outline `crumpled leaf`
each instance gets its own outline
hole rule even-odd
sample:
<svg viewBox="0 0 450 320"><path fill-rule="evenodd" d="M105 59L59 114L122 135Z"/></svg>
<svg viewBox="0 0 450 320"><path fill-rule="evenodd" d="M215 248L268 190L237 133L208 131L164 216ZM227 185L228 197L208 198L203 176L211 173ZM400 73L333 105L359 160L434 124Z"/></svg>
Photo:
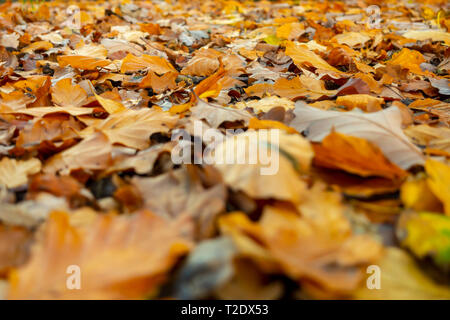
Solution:
<svg viewBox="0 0 450 320"><path fill-rule="evenodd" d="M68 174L72 170L82 168L90 170L96 170L105 169L111 164L111 154L112 148L111 143L106 135L101 132L96 132L96 133L72 147L51 157L45 164L43 170L45 172L52 173L59 172L62 174Z"/></svg>
<svg viewBox="0 0 450 320"><path fill-rule="evenodd" d="M403 48L402 50L394 54L391 59L386 62L390 65L397 65L403 68L408 69L412 72L419 74L427 74L420 68L420 64L424 62L425 60L421 53L415 50L411 50L407 48Z"/></svg>
<svg viewBox="0 0 450 320"><path fill-rule="evenodd" d="M327 197L329 201L335 197L331 194L320 194L320 188L312 192L313 199L306 197L309 201L300 207L301 215L292 210L267 206L259 223L251 222L239 212L221 218L220 223L222 231L232 237L239 249L263 267L268 264L261 258L270 259L271 263L275 263L291 277L301 282L307 291L313 295L322 295L324 291L332 295L338 296L347 294L358 287L362 281L365 269L361 267L377 260L381 254L381 248L379 244L369 237L361 235L351 235L350 225L348 221L343 215L343 209L338 199L334 198L332 202L323 201L317 202L315 197ZM247 252L251 247L249 243L243 242L242 237L249 237L248 241L257 241L251 246L257 246Z"/></svg>

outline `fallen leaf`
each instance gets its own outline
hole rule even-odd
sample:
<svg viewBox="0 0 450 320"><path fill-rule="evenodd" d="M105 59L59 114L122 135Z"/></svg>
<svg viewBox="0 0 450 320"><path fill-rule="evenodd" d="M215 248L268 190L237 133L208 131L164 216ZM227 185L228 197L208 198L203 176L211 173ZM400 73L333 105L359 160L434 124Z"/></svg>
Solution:
<svg viewBox="0 0 450 320"><path fill-rule="evenodd" d="M222 123L227 122L231 122L238 121L243 122L246 126L252 117L248 112L242 110L238 110L231 108L223 107L211 104L205 102L198 98L196 105L190 108L192 116L199 119L205 119L208 123L210 125L215 128L219 127Z"/></svg>
<svg viewBox="0 0 450 320"><path fill-rule="evenodd" d="M326 71L330 71L338 74L342 74L342 72L328 64L325 60L308 49L289 41L286 44L286 55L290 56L294 62L298 67L311 66L317 69Z"/></svg>
<svg viewBox="0 0 450 320"><path fill-rule="evenodd" d="M128 110L116 112L112 114L104 120L84 130L80 135L89 135L96 130L103 132L111 143L119 143L123 145L137 149L143 149L149 146L151 134L158 132L166 132L172 128L178 119L167 112L147 108L138 110Z"/></svg>
<svg viewBox="0 0 450 320"><path fill-rule="evenodd" d="M377 98L367 94L353 94L351 95L339 96L336 100L336 104L341 105L346 107L350 110L354 108L358 108L365 111L370 112L374 112L382 110L382 104L384 104L384 99L380 98Z"/></svg>
<svg viewBox="0 0 450 320"><path fill-rule="evenodd" d="M0 161L0 184L5 186L11 188L19 187L26 184L28 180L28 175L31 175L37 173L41 170L41 163L38 159L34 158L27 160L18 160L5 157Z"/></svg>
<svg viewBox="0 0 450 320"><path fill-rule="evenodd" d="M444 270L448 270L450 263L450 218L446 216L433 213L422 212L418 213L404 213L400 218L397 228L397 234L402 245L413 252L416 257L423 259L429 256L433 259L434 263Z"/></svg>
<svg viewBox="0 0 450 320"><path fill-rule="evenodd" d="M322 140L321 144L313 144L315 157L313 162L317 165L333 169L341 169L345 171L365 177L372 176L376 176L385 177L389 179L403 178L408 174L385 158L385 157L379 148L364 139L354 137L332 131L327 137Z"/></svg>
<svg viewBox="0 0 450 320"><path fill-rule="evenodd" d="M296 77L290 80L283 78L278 79L273 86L273 92L279 96L291 99L300 98L305 98L309 100L317 100L325 97L329 97L333 96L338 92L335 90L329 90L325 89L325 86L323 81L308 77L304 75L299 76L301 77Z"/></svg>
<svg viewBox="0 0 450 320"><path fill-rule="evenodd" d="M294 103L290 100L286 98L280 98L276 96L269 96L271 97L266 97L259 100L253 100L240 102L234 105L235 108L239 109L252 108L256 113L267 112L276 107L281 107L285 109L285 110L294 109Z"/></svg>
<svg viewBox="0 0 450 320"><path fill-rule="evenodd" d="M397 248L391 247L386 249L386 254L378 264L381 271L381 288L377 290L370 289L366 286L357 291L354 296L356 299L369 300L433 300L442 299L446 300L450 299L450 290L446 287L435 282L425 275L413 259L405 252Z"/></svg>
<svg viewBox="0 0 450 320"><path fill-rule="evenodd" d="M260 135L257 130L249 130L245 133L229 137L212 149L210 155L215 167L221 172L225 182L232 190L243 191L252 197L264 199L271 198L289 201L296 203L300 201L305 185L296 170L308 170L313 153L310 144L299 135L290 135L281 130L271 129ZM236 163L226 159L241 159ZM254 160L249 160L251 155ZM247 159L247 163L241 161Z"/></svg>
<svg viewBox="0 0 450 320"><path fill-rule="evenodd" d="M65 212L53 212L43 227L40 238L33 247L30 261L12 273L10 278L11 286L8 297L10 299L137 299L156 290L164 279L165 275L182 255L188 251L191 245L182 235L180 223L175 226L149 212L144 211L130 216L116 216L110 215L98 216L93 223L83 228L70 226L69 217ZM81 271L82 286L80 290L69 290L66 285L68 266L77 265Z"/></svg>
<svg viewBox="0 0 450 320"><path fill-rule="evenodd" d="M412 30L405 32L402 36L406 38L411 39L423 41L429 39L433 41L443 41L448 45L450 45L450 35L446 32L442 30Z"/></svg>
<svg viewBox="0 0 450 320"><path fill-rule="evenodd" d="M165 59L157 56L152 56L143 54L142 56L138 57L131 54L128 54L122 61L120 72L123 73L130 73L137 72L143 70L148 69L158 74L163 74L167 72L172 72L176 71L174 67Z"/></svg>
<svg viewBox="0 0 450 320"><path fill-rule="evenodd" d="M78 85L72 85L72 79L62 79L56 83L54 87L51 88L52 100L55 104L63 107L67 106L71 106L78 107L83 106L86 102L88 96L85 90Z"/></svg>
<svg viewBox="0 0 450 320"><path fill-rule="evenodd" d="M403 169L407 169L412 165L424 163L424 158L420 150L410 142L401 129L401 113L397 108L393 107L377 112L365 114L357 111L344 112L334 111L326 111L302 105L297 103L294 113L297 117L289 124L300 132L306 131L306 135L310 141L321 141L330 133L333 128L337 132L365 139L378 146L389 160Z"/></svg>
<svg viewBox="0 0 450 320"><path fill-rule="evenodd" d="M425 163L425 169L428 176L427 182L430 188L436 196L443 204L446 215L450 215L450 166L444 163L432 159L428 159Z"/></svg>
<svg viewBox="0 0 450 320"><path fill-rule="evenodd" d="M99 68L105 67L111 64L111 61L104 59L95 58L87 56L70 55L66 56L58 56L57 59L61 67L65 67L65 66L69 65L74 68L78 69L87 70L96 70Z"/></svg>
<svg viewBox="0 0 450 320"><path fill-rule="evenodd" d="M111 143L106 135L100 132L96 132L96 133L72 147L60 153L59 153L48 159L44 166L43 171L47 173L53 173L60 172L60 174L68 174L72 170L82 168L90 170L96 170L105 169L111 164L111 154L112 148Z"/></svg>

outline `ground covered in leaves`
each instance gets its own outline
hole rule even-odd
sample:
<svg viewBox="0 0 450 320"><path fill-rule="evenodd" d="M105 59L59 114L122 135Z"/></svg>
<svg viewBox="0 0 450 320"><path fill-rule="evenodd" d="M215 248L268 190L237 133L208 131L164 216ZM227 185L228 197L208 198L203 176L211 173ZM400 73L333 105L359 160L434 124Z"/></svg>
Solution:
<svg viewBox="0 0 450 320"><path fill-rule="evenodd" d="M333 298L356 299L450 299L450 113L449 96L450 21L446 0L414 1L194 1L103 1L67 3L55 1L38 4L4 3L0 8L0 297L11 299L132 299L149 298L230 299ZM227 129L241 129L240 133L226 139L244 140L255 131L277 132L277 142L259 135L258 147L274 146L280 150L279 169L273 174L261 175L262 159L254 163L173 163L172 153L180 145L172 138L180 132L188 133L201 149L193 149L192 157L201 161L209 137L196 136L195 126L198 122L215 134L224 135ZM81 273L81 290L69 290L66 279L77 267ZM375 272L381 281L368 279ZM241 160L251 151L241 150ZM369 289L380 283L380 290Z"/></svg>

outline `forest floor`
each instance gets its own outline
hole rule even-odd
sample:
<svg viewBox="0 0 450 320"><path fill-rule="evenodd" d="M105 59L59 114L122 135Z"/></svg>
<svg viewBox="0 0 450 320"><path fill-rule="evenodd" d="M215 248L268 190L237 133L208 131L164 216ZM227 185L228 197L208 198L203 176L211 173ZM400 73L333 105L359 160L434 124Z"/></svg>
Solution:
<svg viewBox="0 0 450 320"><path fill-rule="evenodd" d="M450 32L450 19L448 1L227 1L110 1L8 2L0 5L0 297L11 299L282 299L450 299Z"/></svg>

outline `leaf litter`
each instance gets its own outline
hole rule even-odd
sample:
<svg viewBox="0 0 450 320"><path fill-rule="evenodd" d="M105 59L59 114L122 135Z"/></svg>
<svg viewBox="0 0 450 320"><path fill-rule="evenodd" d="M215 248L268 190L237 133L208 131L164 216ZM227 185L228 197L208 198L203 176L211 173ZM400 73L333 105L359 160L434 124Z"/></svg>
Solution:
<svg viewBox="0 0 450 320"><path fill-rule="evenodd" d="M305 1L118 1L76 2L75 10L62 0L35 4L4 2L0 7L0 296L9 299L356 299L450 299L450 106L449 101L450 18L447 1ZM265 131L267 136L258 135L257 146L279 151L278 171L269 175L260 174L265 160L258 154L252 163L239 160L252 158L250 135ZM195 162L176 163L172 156L182 132L191 135L186 144ZM224 152L229 142L240 146L235 163L211 163L200 161ZM72 265L80 269L81 290L67 288L67 271ZM380 290L370 290L372 266L380 267ZM212 135L204 137L195 130L199 121ZM373 5L379 10L381 20L372 19ZM223 137L213 151L205 146ZM237 130L233 136L226 135L229 129ZM200 150L194 148L200 139Z"/></svg>

